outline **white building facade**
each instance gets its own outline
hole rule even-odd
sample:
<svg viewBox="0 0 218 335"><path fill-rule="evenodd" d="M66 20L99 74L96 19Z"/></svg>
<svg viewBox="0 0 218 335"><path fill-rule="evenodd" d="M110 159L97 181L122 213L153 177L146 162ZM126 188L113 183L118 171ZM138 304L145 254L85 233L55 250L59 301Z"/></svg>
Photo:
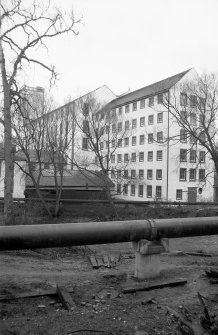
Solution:
<svg viewBox="0 0 218 335"><path fill-rule="evenodd" d="M115 167L116 173L112 172L111 176L116 185L117 193L118 198L129 200L146 201L153 200L193 202L200 201L213 201L214 197L213 185L214 181L213 164L209 155L205 152L205 148L198 143L193 144L192 138L188 138L164 102L165 98L177 95L177 99L180 100L182 94L180 89L183 83L198 74L192 69L179 74L120 97L107 104L108 112L112 112L117 118L116 127L128 129L129 135L123 138L113 157L111 165ZM184 106L181 103L180 110L182 114ZM121 177L121 170L125 163L125 168Z"/></svg>

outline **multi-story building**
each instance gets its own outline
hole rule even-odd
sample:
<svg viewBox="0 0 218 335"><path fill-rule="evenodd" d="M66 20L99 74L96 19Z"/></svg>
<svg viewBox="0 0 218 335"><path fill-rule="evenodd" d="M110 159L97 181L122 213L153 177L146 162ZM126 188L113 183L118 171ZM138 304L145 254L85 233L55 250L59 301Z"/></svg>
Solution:
<svg viewBox="0 0 218 335"><path fill-rule="evenodd" d="M114 168L111 176L116 185L119 198L137 200L145 200L192 201L213 201L213 172L213 164L210 157L196 139L192 140L192 136L187 136L186 132L172 114L170 108L172 101L177 103L179 110L182 116L186 111L187 97L187 93L182 91L183 84L197 75L194 69L183 72L148 86L117 98L110 102L106 107L107 113L111 113L117 118L116 125L111 124L113 128L118 127L128 129L128 134L121 139L114 156L111 164ZM125 161L125 168L122 177L118 165L122 166ZM193 122L192 115L188 115L189 122ZM196 97L191 97L193 101Z"/></svg>

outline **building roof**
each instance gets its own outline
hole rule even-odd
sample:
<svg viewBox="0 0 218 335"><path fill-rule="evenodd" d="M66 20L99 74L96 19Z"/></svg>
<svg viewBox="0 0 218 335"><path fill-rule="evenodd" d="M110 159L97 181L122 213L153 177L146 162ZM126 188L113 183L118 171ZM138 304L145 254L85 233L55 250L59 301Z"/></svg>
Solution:
<svg viewBox="0 0 218 335"><path fill-rule="evenodd" d="M41 151L40 158L41 162L46 163L50 163L51 161L51 157L48 151L44 150ZM28 153L31 162L35 163L39 162L38 156L36 150L32 149L28 149ZM20 150L20 151L15 152L15 160L18 161L28 161L24 152ZM5 159L4 150L4 144L2 143L0 143L0 160L4 160ZM61 161L60 160L60 156L57 154L59 153L55 153L53 158L57 162ZM64 163L64 159L62 157L63 161Z"/></svg>
<svg viewBox="0 0 218 335"><path fill-rule="evenodd" d="M63 187L85 187L83 188L92 187L105 187L105 183L106 181L106 185L110 187L113 187L114 185L108 177L107 177L105 182L104 182L104 178L102 172L100 171L88 171L70 170L66 170L64 171L63 182ZM45 170L41 173L43 174L40 180L40 187L51 187L51 188L55 187L54 175L53 171L49 170ZM33 186L32 180L28 177L27 176L26 183L26 187L28 188L32 188ZM60 177L57 177L58 183L59 186L61 182ZM37 175L37 171L35 171L36 177Z"/></svg>
<svg viewBox="0 0 218 335"><path fill-rule="evenodd" d="M154 95L160 92L163 92L168 90L175 85L178 81L182 79L182 77L186 75L191 69L185 71L152 84L145 87L121 96L113 100L107 104L107 108L113 109L116 105L117 106L121 105L144 98Z"/></svg>

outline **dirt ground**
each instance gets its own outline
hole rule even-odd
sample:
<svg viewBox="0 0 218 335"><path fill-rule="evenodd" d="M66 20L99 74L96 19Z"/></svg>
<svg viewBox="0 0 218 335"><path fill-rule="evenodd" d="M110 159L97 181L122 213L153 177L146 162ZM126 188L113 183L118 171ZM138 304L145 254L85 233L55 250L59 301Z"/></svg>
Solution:
<svg viewBox="0 0 218 335"><path fill-rule="evenodd" d="M149 280L148 284L182 278L186 278L188 282L182 286L158 289L149 291L125 294L121 291L124 286L140 285L134 277L134 255L131 243L110 244L85 247L78 247L13 251L0 253L0 294L16 294L26 292L35 292L40 289L53 289L58 283L74 290L71 295L77 306L70 312L63 307L57 296L47 296L31 298L23 298L7 301L0 301L0 334L39 335L50 334L55 335L78 334L135 334L139 335L166 334L176 335L181 333L178 327L178 321L167 308L167 306L180 313L183 305L188 309L193 322L199 322L199 315L203 313L197 296L197 292L201 293L211 314L218 314L218 285L210 284L209 278L205 276L205 269L218 269L218 237L213 235L208 237L201 237L177 239L170 239L170 253L161 255L161 274L158 279ZM88 258L89 254L102 255L121 255L118 265L112 268L105 268L93 269ZM212 257L194 256L174 253L179 250L211 253ZM111 291L111 296L108 295L107 291Z"/></svg>

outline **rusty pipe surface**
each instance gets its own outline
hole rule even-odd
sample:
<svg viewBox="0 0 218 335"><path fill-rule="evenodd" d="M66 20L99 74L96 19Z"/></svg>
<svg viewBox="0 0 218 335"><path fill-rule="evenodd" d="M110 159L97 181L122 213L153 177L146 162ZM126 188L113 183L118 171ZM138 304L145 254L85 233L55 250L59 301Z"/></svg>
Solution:
<svg viewBox="0 0 218 335"><path fill-rule="evenodd" d="M142 239L153 240L158 239L163 237L170 238L188 237L192 236L213 235L218 234L218 217L203 217L199 218L184 218L166 219L144 220L120 221L94 222L74 223L56 224L1 226L0 227L0 250L32 249L35 248L73 246L97 244L137 241Z"/></svg>

